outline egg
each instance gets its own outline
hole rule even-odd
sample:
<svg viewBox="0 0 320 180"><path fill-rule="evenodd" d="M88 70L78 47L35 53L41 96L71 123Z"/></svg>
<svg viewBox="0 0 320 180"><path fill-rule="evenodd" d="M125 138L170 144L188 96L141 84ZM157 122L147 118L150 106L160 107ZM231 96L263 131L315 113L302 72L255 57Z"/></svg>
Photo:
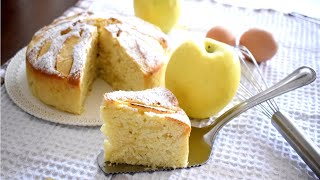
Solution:
<svg viewBox="0 0 320 180"><path fill-rule="evenodd" d="M207 38L211 38L218 41L228 44L232 46L235 46L236 42L235 36L232 33L232 32L225 28L221 26L215 26L208 31L206 35Z"/></svg>
<svg viewBox="0 0 320 180"><path fill-rule="evenodd" d="M278 49L278 45L273 36L272 33L269 32L262 29L256 28L252 28L244 32L240 38L240 45L242 45L249 49L252 54L258 63L266 61L272 58L276 53Z"/></svg>

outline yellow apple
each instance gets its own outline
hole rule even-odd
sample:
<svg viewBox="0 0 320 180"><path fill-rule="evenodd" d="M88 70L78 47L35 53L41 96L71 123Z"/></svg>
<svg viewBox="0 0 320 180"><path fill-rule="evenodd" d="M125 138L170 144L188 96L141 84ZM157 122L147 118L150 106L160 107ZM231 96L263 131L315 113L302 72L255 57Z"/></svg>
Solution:
<svg viewBox="0 0 320 180"><path fill-rule="evenodd" d="M178 100L181 108L185 110L188 116L192 118L207 118L221 111L232 99L235 95L239 85L241 73L240 62L238 57L232 47L226 44L206 37L204 40L198 41L189 40L181 44L173 53L167 66L165 81L166 87L174 93Z"/></svg>
<svg viewBox="0 0 320 180"><path fill-rule="evenodd" d="M178 21L180 14L180 0L134 0L134 11L136 16L142 18L142 19L151 23L159 27L162 31L166 33L169 32L176 23Z"/></svg>

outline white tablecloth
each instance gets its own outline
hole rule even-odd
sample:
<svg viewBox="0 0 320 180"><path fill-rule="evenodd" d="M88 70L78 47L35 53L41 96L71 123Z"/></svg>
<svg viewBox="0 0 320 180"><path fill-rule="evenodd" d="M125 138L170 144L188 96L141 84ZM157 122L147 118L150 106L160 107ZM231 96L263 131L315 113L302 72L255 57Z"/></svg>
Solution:
<svg viewBox="0 0 320 180"><path fill-rule="evenodd" d="M1 85L1 179L43 179L49 177L56 179L141 179L291 179L312 179L316 178L312 172L270 123L269 119L254 109L249 110L232 121L221 130L214 144L211 158L205 165L195 168L161 172L115 175L105 177L98 167L96 161L96 156L103 148L103 136L98 127L84 127L55 124L34 117L24 112L11 101L6 92L5 87ZM214 25L223 25L231 29L237 36L250 27L258 27L266 29L272 32L279 44L279 50L275 57L266 63L261 64L261 69L269 84L275 83L300 66L308 66L314 68L318 75L315 82L305 87L281 96L276 99L282 111L287 112L312 140L320 147L320 33L320 25L310 21L285 15L278 12L265 10L257 11L218 4L208 0L198 1L183 1L183 12L178 26L169 35L175 46L187 38L197 38L204 37L207 30ZM111 3L107 1L95 1L91 7L92 10L102 10L111 9L128 13L133 13L131 1L121 1Z"/></svg>

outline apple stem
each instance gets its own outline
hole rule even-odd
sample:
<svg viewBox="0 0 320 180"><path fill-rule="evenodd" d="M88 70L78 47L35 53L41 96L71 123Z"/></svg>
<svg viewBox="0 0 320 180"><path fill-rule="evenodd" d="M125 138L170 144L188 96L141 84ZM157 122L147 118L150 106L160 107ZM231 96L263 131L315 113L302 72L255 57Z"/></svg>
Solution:
<svg viewBox="0 0 320 180"><path fill-rule="evenodd" d="M211 45L207 45L206 47L206 51L209 53L213 53L214 51L213 47Z"/></svg>

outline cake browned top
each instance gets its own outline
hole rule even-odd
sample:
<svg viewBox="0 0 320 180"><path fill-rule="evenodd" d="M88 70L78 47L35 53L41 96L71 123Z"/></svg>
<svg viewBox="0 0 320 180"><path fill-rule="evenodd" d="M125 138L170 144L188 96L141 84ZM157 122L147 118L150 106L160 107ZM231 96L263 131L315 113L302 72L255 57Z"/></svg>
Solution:
<svg viewBox="0 0 320 180"><path fill-rule="evenodd" d="M158 88L149 89L141 91L116 91L105 94L103 104L114 103L124 104L125 105L136 108L145 112L151 112L165 115L169 118L177 120L186 124L190 127L191 125L190 121L188 117L184 111L178 106L178 101L176 97L168 89L161 87L156 87Z"/></svg>
<svg viewBox="0 0 320 180"><path fill-rule="evenodd" d="M128 55L132 57L140 66L142 70L146 73L151 73L161 65L168 54L168 46L165 34L157 27L136 17L132 16L128 16L116 14L96 14L95 17L101 21L101 17L103 19L107 19L107 22L102 23L103 28L108 31L112 34L113 38L117 39L119 45L125 49Z"/></svg>
<svg viewBox="0 0 320 180"><path fill-rule="evenodd" d="M163 64L167 51L167 46L166 35L158 28L138 18L132 16L128 16L112 13L98 13L84 12L71 17L56 20L51 24L40 29L34 36L28 46L26 57L28 63L37 71L50 75L71 79L79 79L83 68L88 51L87 50L91 45L93 33L98 32L98 28L104 28L112 33L113 37L117 39L121 46L126 49L128 55L139 64L143 72L150 73L157 70ZM68 73L62 72L56 67L58 54L71 37L78 39L74 45L72 54L73 62Z"/></svg>

